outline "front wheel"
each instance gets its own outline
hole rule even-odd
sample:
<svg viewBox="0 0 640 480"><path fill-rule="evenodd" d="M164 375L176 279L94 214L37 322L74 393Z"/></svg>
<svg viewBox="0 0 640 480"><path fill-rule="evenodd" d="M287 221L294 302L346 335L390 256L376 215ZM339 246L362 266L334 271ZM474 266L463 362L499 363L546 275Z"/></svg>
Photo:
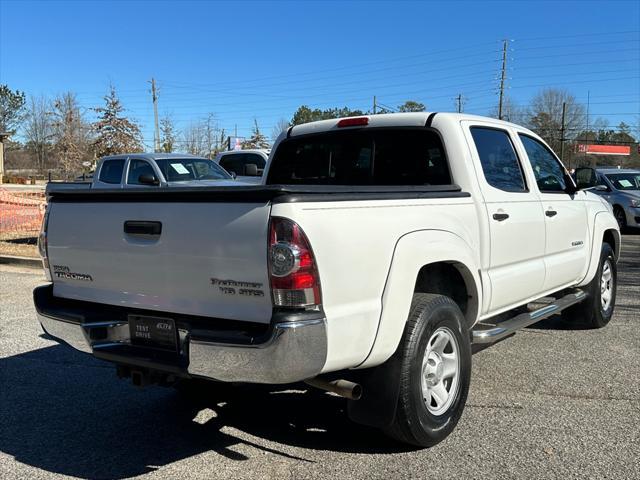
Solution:
<svg viewBox="0 0 640 480"><path fill-rule="evenodd" d="M568 308L562 312L563 319L576 323L582 324L589 328L601 328L608 324L612 317L614 309L617 289L617 270L614 253L611 247L608 243L602 243L601 252L598 269L594 277L586 287L587 298L578 304Z"/></svg>
<svg viewBox="0 0 640 480"><path fill-rule="evenodd" d="M385 430L387 434L402 442L424 447L430 447L440 442L452 432L462 414L468 393L471 371L471 353L470 340L463 315L456 303L446 296L419 293L414 295L409 318L406 325L402 342L395 355L400 355L401 367L399 381L399 395L395 416L391 425Z"/></svg>

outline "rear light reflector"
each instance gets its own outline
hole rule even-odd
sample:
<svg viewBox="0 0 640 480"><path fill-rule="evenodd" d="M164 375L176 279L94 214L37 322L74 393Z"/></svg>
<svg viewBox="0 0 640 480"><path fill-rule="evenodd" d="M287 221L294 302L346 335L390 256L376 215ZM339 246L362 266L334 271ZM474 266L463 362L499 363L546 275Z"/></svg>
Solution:
<svg viewBox="0 0 640 480"><path fill-rule="evenodd" d="M270 224L269 241L269 269L272 293L274 305L278 307L299 308L318 307L321 303L321 294L318 271L310 244L302 229L293 221L280 217L273 217Z"/></svg>
<svg viewBox="0 0 640 480"><path fill-rule="evenodd" d="M342 127L359 126L363 126L368 125L369 121L369 117L356 117L352 118L348 118L344 119L338 121L337 127L341 128Z"/></svg>
<svg viewBox="0 0 640 480"><path fill-rule="evenodd" d="M49 209L47 205L43 219L37 243L39 254L41 257L45 276L48 281L52 281L49 262L48 257L48 239L47 235L48 225Z"/></svg>

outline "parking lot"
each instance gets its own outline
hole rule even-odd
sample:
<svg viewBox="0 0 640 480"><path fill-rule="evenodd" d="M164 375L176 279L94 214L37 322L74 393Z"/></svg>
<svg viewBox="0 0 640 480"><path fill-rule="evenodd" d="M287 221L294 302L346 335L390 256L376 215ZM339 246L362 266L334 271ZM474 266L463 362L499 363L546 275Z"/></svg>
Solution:
<svg viewBox="0 0 640 480"><path fill-rule="evenodd" d="M171 478L536 478L639 478L640 463L640 235L625 235L619 271L619 286L616 313L611 323L603 330L582 330L553 317L475 355L471 389L467 407L458 427L446 441L429 450L417 450L395 444L376 431L348 422L343 399L313 391L240 387L233 395L209 396L196 403L183 400L174 390L157 387L138 389L116 378L113 366L60 345L44 336L35 318L30 291L44 280L39 271L0 266L0 478L46 478L64 476L87 478L122 478L140 476Z"/></svg>

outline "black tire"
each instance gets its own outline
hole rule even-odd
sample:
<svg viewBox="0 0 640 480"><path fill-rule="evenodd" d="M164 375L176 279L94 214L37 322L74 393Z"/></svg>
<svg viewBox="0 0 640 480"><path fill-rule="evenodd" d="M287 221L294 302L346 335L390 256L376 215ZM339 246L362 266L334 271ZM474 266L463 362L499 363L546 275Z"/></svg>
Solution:
<svg viewBox="0 0 640 480"><path fill-rule="evenodd" d="M444 440L453 430L461 417L468 393L471 373L471 353L470 338L462 312L456 303L448 297L440 295L419 293L414 295L411 308L401 344L395 355L399 355L400 361L399 394L395 416L391 425L385 429L385 433L399 441L422 447L430 447ZM453 334L457 343L459 363L457 388L447 409L436 416L428 409L427 402L423 397L422 383L423 379L423 360L428 343L435 331L442 328Z"/></svg>
<svg viewBox="0 0 640 480"><path fill-rule="evenodd" d="M626 216L626 215L623 209L619 206L615 206L614 209L614 215L617 222L619 226L621 232L625 231L627 227Z"/></svg>
<svg viewBox="0 0 640 480"><path fill-rule="evenodd" d="M566 309L562 313L563 319L573 323L581 324L588 328L601 328L608 324L612 317L614 309L617 290L617 270L614 252L608 243L603 243L601 247L601 251L598 268L594 277L591 281L584 289L588 297L580 303ZM601 284L604 267L608 263L611 274L611 299L606 309L602 301Z"/></svg>

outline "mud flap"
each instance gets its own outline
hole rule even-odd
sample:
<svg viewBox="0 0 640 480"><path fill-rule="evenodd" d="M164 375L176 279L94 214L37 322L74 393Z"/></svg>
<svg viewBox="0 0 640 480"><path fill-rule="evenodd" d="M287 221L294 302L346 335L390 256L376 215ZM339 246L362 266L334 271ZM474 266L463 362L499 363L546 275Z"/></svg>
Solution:
<svg viewBox="0 0 640 480"><path fill-rule="evenodd" d="M399 383L401 363L397 351L386 363L376 367L359 371L353 371L353 380L361 384L363 393L361 399L356 401L348 400L348 415L351 420L357 423L378 428L384 428L391 424L395 416L399 393Z"/></svg>

